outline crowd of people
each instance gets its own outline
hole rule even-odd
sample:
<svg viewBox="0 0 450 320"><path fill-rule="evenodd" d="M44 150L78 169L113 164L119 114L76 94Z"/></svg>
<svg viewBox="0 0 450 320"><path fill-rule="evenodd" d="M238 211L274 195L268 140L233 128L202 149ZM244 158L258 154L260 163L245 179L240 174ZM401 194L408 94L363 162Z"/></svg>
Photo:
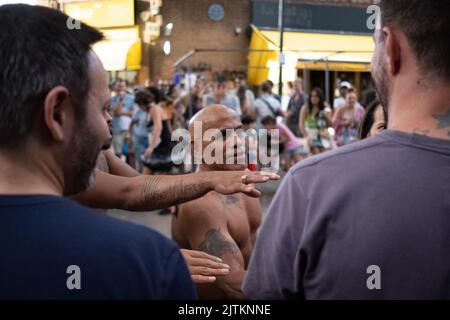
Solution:
<svg viewBox="0 0 450 320"><path fill-rule="evenodd" d="M279 136L277 140L268 142L277 144L281 155L282 169L288 171L292 166L311 155L316 155L352 143L361 139L360 131L366 111L374 108L373 104L380 105L376 100L368 101L365 107L358 102L358 93L349 81L341 81L339 89L340 96L335 98L332 104L325 100L323 89L314 87L309 94L305 93L302 79L295 80L289 93L287 106L282 106L282 98L273 92L274 85L269 79L256 88L249 88L243 75L230 80L219 74L209 83L200 73L190 79L190 89L178 80L170 85L154 84L150 82L148 87L130 86L125 80L117 79L111 84L112 99L111 104L111 112L113 116L114 153L119 157L125 155L126 161L140 172L146 174L171 171L172 166L171 151L175 144L171 138L174 131L180 128L187 129L190 119L200 111L211 105L217 104L225 106L239 115L247 130L255 130L256 134L261 133L259 129L278 130ZM255 171L263 166L251 163L248 168Z"/></svg>
<svg viewBox="0 0 450 320"><path fill-rule="evenodd" d="M448 0L381 0L381 28L376 30L372 74L379 100L360 106L357 93L349 81L340 83L341 96L330 104L319 87L306 94L300 79L296 81L286 110L268 80L256 92L249 89L241 77L234 81L220 77L209 83L200 77L189 91L178 82L168 87L149 86L131 88L120 78L109 86L104 66L91 47L104 37L98 30L81 22L81 29L68 30L66 14L41 6L15 5L0 6L0 166L0 299L167 299L171 300L208 299L450 299L448 248L450 244L450 64L449 25L443 12L450 12ZM279 133L269 138L283 156L287 171L264 219L255 184L281 179L277 174L256 172L259 154L247 151L238 130L244 128L254 133L248 143L254 145L265 129ZM199 122L201 134L211 129L220 134L200 144L232 162L210 162L201 154L194 173L173 176L158 174L171 167L172 131L185 127L194 137ZM172 225L173 241L148 228L111 218L98 209L118 208L134 211L147 211L174 206ZM131 166L119 159L125 156Z"/></svg>

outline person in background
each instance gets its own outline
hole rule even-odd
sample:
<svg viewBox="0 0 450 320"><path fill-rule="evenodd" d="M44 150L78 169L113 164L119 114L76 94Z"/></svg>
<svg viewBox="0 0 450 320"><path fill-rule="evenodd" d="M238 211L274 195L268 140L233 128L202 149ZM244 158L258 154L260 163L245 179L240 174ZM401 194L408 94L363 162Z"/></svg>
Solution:
<svg viewBox="0 0 450 320"><path fill-rule="evenodd" d="M303 89L303 79L297 79L293 84L293 88L292 95L289 101L287 112L287 126L296 136L301 137L303 133L299 128L300 114L303 106L307 104L308 97L304 94Z"/></svg>
<svg viewBox="0 0 450 320"><path fill-rule="evenodd" d="M169 165L169 169L171 164L170 157L172 148L171 141L171 129L167 115L162 108L160 103L157 104L152 102L152 95L146 91L142 91L137 94L139 98L135 103L142 104L146 104L149 106L148 119L148 126L150 131L149 140L149 144L144 154L143 161L144 169L143 167L143 174L149 175L159 170L161 164L164 168Z"/></svg>
<svg viewBox="0 0 450 320"><path fill-rule="evenodd" d="M270 130L278 129L280 142L283 146L282 150L287 160L285 167L286 171L287 171L294 165L302 160L306 155L305 149L302 146L298 137L296 137L288 127L281 123L277 123L276 119L271 116L267 116L262 120L262 124L264 128L268 130L270 135Z"/></svg>
<svg viewBox="0 0 450 320"><path fill-rule="evenodd" d="M346 81L342 81L340 84L339 89L340 96L334 100L333 105L333 109L336 111L342 107L346 105L347 102L346 99L348 91L349 90L353 88L350 82Z"/></svg>
<svg viewBox="0 0 450 320"><path fill-rule="evenodd" d="M255 101L255 105L256 117L257 125L261 124L262 119L268 116L275 117L275 118L279 116L284 116L284 112L282 110L280 101L275 98L274 97L271 92L271 84L267 81L262 84L260 89L261 93L260 97Z"/></svg>
<svg viewBox="0 0 450 320"><path fill-rule="evenodd" d="M311 92L310 98L308 100L308 104L302 108L300 118L298 124L299 129L303 136L307 138L311 153L314 155L324 152L325 148L322 138L324 131L327 132L328 127L332 126L332 117L324 97L323 91L319 88L314 88Z"/></svg>
<svg viewBox="0 0 450 320"><path fill-rule="evenodd" d="M337 145L342 146L357 141L358 137L358 129L362 120L364 116L365 111L362 107L358 105L357 101L357 97L356 93L354 89L349 89L347 95L347 101L346 105L337 110L333 119L333 127L335 131Z"/></svg>
<svg viewBox="0 0 450 320"><path fill-rule="evenodd" d="M133 138L133 142L135 153L135 163L136 161L135 169L141 174L143 167L142 162L142 158L149 145L149 130L148 125L149 111L151 104L153 101L153 96L150 92L138 91L136 93L135 100L138 107L134 113L132 119L130 126L130 134Z"/></svg>
<svg viewBox="0 0 450 320"><path fill-rule="evenodd" d="M124 145L128 136L131 120L134 110L134 96L127 92L127 82L124 80L119 80L116 85L115 90L115 96L111 100L111 110L113 114L113 145L116 156L121 157L123 152Z"/></svg>
<svg viewBox="0 0 450 320"><path fill-rule="evenodd" d="M358 133L359 139L363 140L371 137L387 129L387 114L380 102L376 100L367 108Z"/></svg>
<svg viewBox="0 0 450 320"><path fill-rule="evenodd" d="M238 98L235 94L227 92L227 82L223 77L219 77L217 81L214 86L214 90L213 94L204 96L203 106L206 107L214 104L218 104L223 105L229 108L235 112L240 116L242 113L241 106Z"/></svg>
<svg viewBox="0 0 450 320"><path fill-rule="evenodd" d="M250 90L245 77L243 76L239 76L236 81L237 87L236 94L240 100L241 102L241 106L243 114L244 115L249 115L253 117L255 117L255 112L254 108L255 100L255 96L252 90ZM242 101L244 100L244 93L245 95L245 99L246 107L242 107L243 105ZM240 92L238 91L241 90Z"/></svg>
<svg viewBox="0 0 450 320"><path fill-rule="evenodd" d="M277 94L273 92L274 87L274 83L270 80L267 80L267 84L269 85L270 91L270 95L274 98L279 101L281 105L281 97Z"/></svg>

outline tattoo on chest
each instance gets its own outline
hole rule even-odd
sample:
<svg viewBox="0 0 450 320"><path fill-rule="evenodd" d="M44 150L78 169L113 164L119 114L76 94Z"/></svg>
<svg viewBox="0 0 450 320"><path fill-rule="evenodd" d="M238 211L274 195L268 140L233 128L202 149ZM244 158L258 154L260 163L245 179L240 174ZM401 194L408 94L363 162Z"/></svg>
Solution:
<svg viewBox="0 0 450 320"><path fill-rule="evenodd" d="M110 172L108 164L106 159L102 151L99 155L98 160L97 158L97 163L96 168L105 173L109 173Z"/></svg>
<svg viewBox="0 0 450 320"><path fill-rule="evenodd" d="M218 199L222 204L225 207L238 203L240 199L239 198L238 196L234 195L228 195L226 196L216 193L215 194Z"/></svg>
<svg viewBox="0 0 450 320"><path fill-rule="evenodd" d="M235 243L225 238L225 237L220 231L220 229L210 229L206 233L202 242L199 247L199 250L215 256L220 257L226 254L235 254L240 251Z"/></svg>

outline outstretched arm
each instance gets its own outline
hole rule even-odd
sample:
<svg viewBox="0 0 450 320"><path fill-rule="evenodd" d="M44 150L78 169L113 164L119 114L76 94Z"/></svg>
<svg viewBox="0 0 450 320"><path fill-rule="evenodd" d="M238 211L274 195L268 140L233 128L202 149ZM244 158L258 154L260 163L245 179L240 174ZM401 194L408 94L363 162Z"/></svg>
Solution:
<svg viewBox="0 0 450 320"><path fill-rule="evenodd" d="M246 185L242 183L241 178L243 174L247 174L249 183L260 183L280 178L276 175L272 174L233 172L207 172L176 176L140 176L132 178L121 177L108 174L96 170L96 183L92 188L72 198L83 204L94 208L105 209L122 209L132 211L151 211L176 205L199 198L211 191L216 191L223 194L232 194L241 192L253 197L259 197L260 193L251 185Z"/></svg>

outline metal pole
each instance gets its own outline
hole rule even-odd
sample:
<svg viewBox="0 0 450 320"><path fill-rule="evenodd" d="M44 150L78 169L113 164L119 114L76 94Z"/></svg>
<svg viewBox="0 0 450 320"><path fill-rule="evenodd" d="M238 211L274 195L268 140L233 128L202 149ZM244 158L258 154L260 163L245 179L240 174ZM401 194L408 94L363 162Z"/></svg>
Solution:
<svg viewBox="0 0 450 320"><path fill-rule="evenodd" d="M325 98L328 102L332 103L332 101L330 101L330 75L329 64L328 59L325 60L326 64L325 79L325 84L326 98Z"/></svg>
<svg viewBox="0 0 450 320"><path fill-rule="evenodd" d="M279 14L278 21L280 36L280 46L279 63L280 61L279 70L279 86L278 90L280 97L281 98L283 94L283 66L285 62L283 49L284 45L284 0L279 0Z"/></svg>

